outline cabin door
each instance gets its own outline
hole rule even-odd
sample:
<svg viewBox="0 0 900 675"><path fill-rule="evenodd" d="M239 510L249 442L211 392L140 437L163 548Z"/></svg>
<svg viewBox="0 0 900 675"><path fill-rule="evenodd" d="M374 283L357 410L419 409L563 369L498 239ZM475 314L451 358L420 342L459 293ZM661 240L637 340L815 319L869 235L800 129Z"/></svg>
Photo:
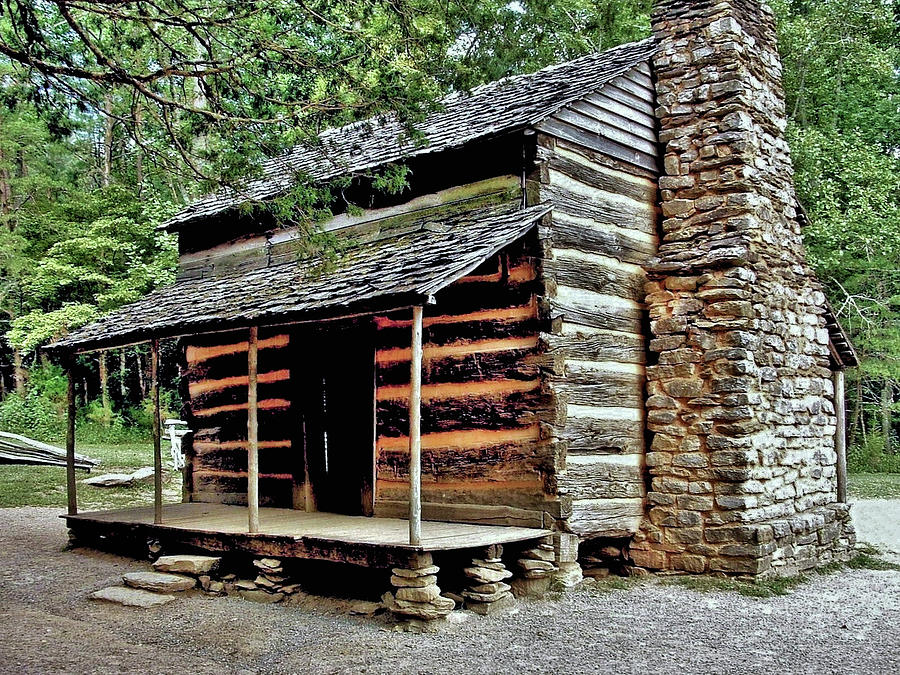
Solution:
<svg viewBox="0 0 900 675"><path fill-rule="evenodd" d="M303 506L306 510L372 516L374 509L375 404L375 361L374 328L370 322L337 322L299 332L294 343L302 354L294 370L298 405L301 443L297 446L303 450L303 463L295 472L295 491L302 487L303 495L295 495L295 506Z"/></svg>

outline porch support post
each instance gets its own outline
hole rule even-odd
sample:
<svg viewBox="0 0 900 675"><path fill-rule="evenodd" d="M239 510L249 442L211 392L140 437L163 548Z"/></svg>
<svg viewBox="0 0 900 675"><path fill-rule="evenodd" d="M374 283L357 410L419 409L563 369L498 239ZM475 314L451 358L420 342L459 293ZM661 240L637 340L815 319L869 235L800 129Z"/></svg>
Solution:
<svg viewBox="0 0 900 675"><path fill-rule="evenodd" d="M259 490L258 451L258 327L254 326L249 329L248 358L248 480L247 495L249 516L248 529L250 533L259 533Z"/></svg>
<svg viewBox="0 0 900 675"><path fill-rule="evenodd" d="M846 416L845 393L845 374L843 369L838 369L833 372L834 396L834 403L836 418L835 441L835 449L837 457L836 464L837 494L838 503L847 503L847 475L846 452Z"/></svg>
<svg viewBox="0 0 900 675"><path fill-rule="evenodd" d="M159 340L154 338L151 342L151 362L150 366L151 384L151 389L150 393L153 411L152 424L152 432L154 460L154 524L161 524L163 520L162 511L162 469L160 415L159 380Z"/></svg>
<svg viewBox="0 0 900 675"><path fill-rule="evenodd" d="M411 361L409 407L409 462L410 489L409 500L409 545L417 545L421 544L421 384L423 353L423 306L414 306L413 311L411 346Z"/></svg>
<svg viewBox="0 0 900 675"><path fill-rule="evenodd" d="M75 468L75 419L76 413L75 394L74 357L70 356L66 359L67 382L67 416L66 439L66 459L67 513L71 515L76 515L78 510L77 505L76 479Z"/></svg>

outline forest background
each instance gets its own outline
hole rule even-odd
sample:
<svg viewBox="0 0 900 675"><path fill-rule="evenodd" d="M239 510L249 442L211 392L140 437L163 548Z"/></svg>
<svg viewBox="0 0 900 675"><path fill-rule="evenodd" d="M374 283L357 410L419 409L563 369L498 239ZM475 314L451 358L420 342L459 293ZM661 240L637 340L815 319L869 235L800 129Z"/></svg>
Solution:
<svg viewBox="0 0 900 675"><path fill-rule="evenodd" d="M409 122L410 131L441 95L649 36L650 0L273 0L245 2L230 0L0 0L0 336L0 428L52 442L62 438L65 383L61 369L38 349L65 332L173 280L177 257L176 242L155 227L194 197L253 174L260 161L333 126L393 110ZM804 233L808 254L861 357L861 366L848 374L850 470L900 473L900 44L900 0L775 0L790 122L788 130L799 198L811 220ZM79 441L104 444L147 438L149 425L147 350L140 346L78 357ZM304 225L315 243L317 223L342 199L342 184L314 190L301 183L291 194L266 206L284 223ZM164 342L164 407L176 418L178 408L174 344ZM404 172L397 166L375 177L384 190L403 190Z"/></svg>

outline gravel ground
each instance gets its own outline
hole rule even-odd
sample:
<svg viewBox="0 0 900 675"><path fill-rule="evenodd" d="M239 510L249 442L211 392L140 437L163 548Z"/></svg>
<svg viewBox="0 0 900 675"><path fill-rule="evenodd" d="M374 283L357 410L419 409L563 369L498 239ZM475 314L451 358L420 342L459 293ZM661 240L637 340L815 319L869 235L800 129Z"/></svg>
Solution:
<svg viewBox="0 0 900 675"><path fill-rule="evenodd" d="M866 499L853 502L851 511L858 539L869 543L881 549L887 558L900 562L900 500L894 499Z"/></svg>
<svg viewBox="0 0 900 675"><path fill-rule="evenodd" d="M815 578L788 596L758 599L722 592L701 593L651 580L627 591L580 590L553 600L520 602L516 614L490 618L474 617L429 636L390 632L385 619L348 616L345 603L324 599L307 606L259 605L234 598L211 598L196 594L148 611L88 602L88 592L119 581L121 573L147 567L147 563L85 550L64 552L65 531L56 509L0 509L0 671L11 673L117 673L352 672L393 673L438 672L494 673L499 672L733 673L900 673L900 572L859 570Z"/></svg>

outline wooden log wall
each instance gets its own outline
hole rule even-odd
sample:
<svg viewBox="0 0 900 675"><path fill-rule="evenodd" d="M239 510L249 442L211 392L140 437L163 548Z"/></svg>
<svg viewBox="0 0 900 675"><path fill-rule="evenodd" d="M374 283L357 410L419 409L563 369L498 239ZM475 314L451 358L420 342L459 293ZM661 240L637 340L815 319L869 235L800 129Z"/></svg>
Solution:
<svg viewBox="0 0 900 675"><path fill-rule="evenodd" d="M190 501L238 504L247 504L248 335L246 330L187 338L184 343L184 380L188 396L185 408L186 420L194 431L187 456L189 483L186 493ZM292 452L291 430L295 427L291 410L292 390L289 351L290 335L282 329L260 329L258 348L259 470L260 505L303 508L303 485L295 485L295 476L304 477L295 465L302 453Z"/></svg>
<svg viewBox="0 0 900 675"><path fill-rule="evenodd" d="M438 295L436 304L425 307L422 403L422 486L423 518L428 519L538 526L549 525L558 515L553 471L555 446L542 435L542 423L555 415L555 399L542 385L541 358L539 353L538 282L534 256L534 241L514 244ZM408 494L408 410L411 313L406 311L376 317L377 333L376 372L377 425L376 484L375 515L400 516L405 512Z"/></svg>
<svg viewBox="0 0 900 675"><path fill-rule="evenodd" d="M648 65L641 65L538 125L538 169L528 187L528 194L554 203L551 225L543 230L543 267L547 288L547 308L553 328L540 336L551 357L559 364L549 386L566 402L566 418L552 432L568 446L559 467L558 488L561 498L571 505L563 526L584 538L628 536L637 532L644 509L644 439L645 323L643 267L657 250L657 138L654 116L654 93Z"/></svg>

